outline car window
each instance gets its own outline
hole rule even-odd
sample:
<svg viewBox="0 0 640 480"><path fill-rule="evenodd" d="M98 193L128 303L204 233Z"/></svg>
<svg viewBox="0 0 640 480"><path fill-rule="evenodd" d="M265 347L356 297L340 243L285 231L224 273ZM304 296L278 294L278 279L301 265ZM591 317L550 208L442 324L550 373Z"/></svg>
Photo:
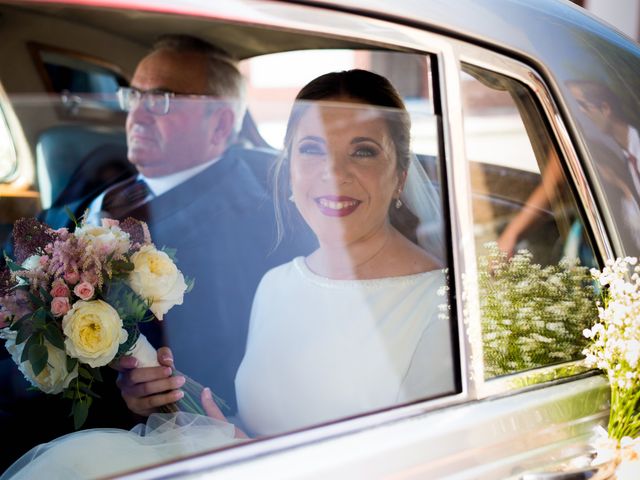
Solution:
<svg viewBox="0 0 640 480"><path fill-rule="evenodd" d="M323 48L248 58L239 67L247 81L247 112L256 130L248 136L246 119L240 131L241 103L227 91L214 95L182 82L185 76L162 78L133 73L130 85L101 66L56 50L40 56L54 91L15 92L9 96L36 158L38 176L33 186L43 205L38 218L55 230L51 244L40 245L41 266L57 284L45 287L51 325L99 298L120 309L118 315L128 323L148 305L156 320L141 322L140 330L154 347L170 345L177 370L190 378L185 389L190 405L199 405L201 388L209 386L223 414L253 441L454 395L460 391L459 359L449 313L448 240L438 113L432 81L436 61L430 56L369 49ZM70 431L81 418L81 427L131 427L136 424L115 386L116 371L104 371L100 382L93 367L80 366L63 381L52 373L76 368L75 362L61 364L44 332L40 342L48 348L47 390L62 389L69 381L76 404L70 418L71 403L56 403L56 421L51 421L50 397L28 386L41 380L20 370L22 342L9 337L10 357L1 362L7 379L2 401L13 429L25 415L38 416L43 426L39 438L52 439ZM351 71L362 80L348 80L368 88L383 80L391 86L394 101L372 106L356 87L350 95L293 101L303 86L324 73ZM143 303L110 284L122 274L120 260L133 261L123 245L136 250L151 241L156 255L143 270L162 272L168 263L179 271L168 284L147 279L142 285L125 276ZM4 240L9 254L18 264L31 243L21 244L21 214L8 219ZM239 441L224 427L216 435L177 450L172 458L222 447ZM77 252L66 236L78 228L107 242ZM136 333L122 340L120 349L133 348L139 338ZM169 287L164 301L148 297L155 288ZM35 437L13 445L11 455L25 451ZM147 228L119 233L138 220L146 222ZM107 115L94 115L100 105L119 106ZM131 465L124 461L116 466L122 470L151 460L140 457ZM5 311L18 306L6 302Z"/></svg>
<svg viewBox="0 0 640 480"><path fill-rule="evenodd" d="M1 148L0 153L0 182L4 183L13 179L18 167L16 151L5 117L4 113L0 108L0 144Z"/></svg>
<svg viewBox="0 0 640 480"><path fill-rule="evenodd" d="M126 79L117 66L86 54L40 44L32 41L29 46L44 83L50 91L58 93L68 92L73 93L115 93L119 87L128 83Z"/></svg>
<svg viewBox="0 0 640 480"><path fill-rule="evenodd" d="M581 332L596 318L594 291L589 271L597 262L581 212L561 163L561 156L546 127L531 92L516 80L466 64L462 76L465 135L473 201L474 230L477 256L485 378L491 378L564 362L580 359L586 342Z"/></svg>

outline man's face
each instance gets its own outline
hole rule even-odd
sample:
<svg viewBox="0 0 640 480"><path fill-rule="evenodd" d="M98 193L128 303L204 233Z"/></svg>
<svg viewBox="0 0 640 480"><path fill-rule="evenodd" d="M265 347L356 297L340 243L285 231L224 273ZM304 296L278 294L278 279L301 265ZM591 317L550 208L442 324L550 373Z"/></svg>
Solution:
<svg viewBox="0 0 640 480"><path fill-rule="evenodd" d="M220 155L225 148L214 135L216 124L219 119L214 107L204 99L182 98L178 94L203 95L207 93L207 78L206 65L203 55L179 53L166 50L160 50L153 53L143 59L136 69L130 86L142 92L172 92L178 95L171 98L169 112L164 115L158 115L150 112L145 108L144 101L140 101L128 114L126 124L129 161L146 177L156 177L166 175L199 165Z"/></svg>
<svg viewBox="0 0 640 480"><path fill-rule="evenodd" d="M591 121L602 131L605 133L610 133L611 125L611 111L610 106L606 102L594 103L593 99L588 98L580 87L574 86L569 89L574 96L582 112L586 114Z"/></svg>

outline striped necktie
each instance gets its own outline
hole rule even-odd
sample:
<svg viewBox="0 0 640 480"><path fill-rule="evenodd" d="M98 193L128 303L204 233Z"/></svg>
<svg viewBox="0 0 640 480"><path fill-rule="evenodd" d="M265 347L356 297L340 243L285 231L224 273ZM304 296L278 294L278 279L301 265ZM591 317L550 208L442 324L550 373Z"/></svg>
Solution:
<svg viewBox="0 0 640 480"><path fill-rule="evenodd" d="M102 202L101 211L106 213L111 218L118 219L122 219L130 212L141 206L153 197L153 195L147 184L143 179L137 178L133 179L128 179L111 187L106 191Z"/></svg>

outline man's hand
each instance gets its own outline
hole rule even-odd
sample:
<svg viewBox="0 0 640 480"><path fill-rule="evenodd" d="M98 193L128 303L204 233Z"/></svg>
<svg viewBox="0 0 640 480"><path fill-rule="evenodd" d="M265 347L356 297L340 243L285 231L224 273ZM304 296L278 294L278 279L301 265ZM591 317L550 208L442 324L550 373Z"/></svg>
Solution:
<svg viewBox="0 0 640 480"><path fill-rule="evenodd" d="M123 399L131 411L142 416L147 416L158 411L159 407L176 402L184 396L184 392L178 389L185 384L185 376L172 376L173 358L171 350L167 347L163 347L158 350L157 358L160 365L156 367L137 368L137 360L133 357L122 357L112 366L120 372L116 384L120 388Z"/></svg>

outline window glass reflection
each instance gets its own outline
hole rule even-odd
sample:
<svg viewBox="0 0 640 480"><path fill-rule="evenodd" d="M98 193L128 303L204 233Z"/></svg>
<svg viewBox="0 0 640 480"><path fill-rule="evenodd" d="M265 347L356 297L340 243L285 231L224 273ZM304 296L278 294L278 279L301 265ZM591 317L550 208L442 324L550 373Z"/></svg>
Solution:
<svg viewBox="0 0 640 480"><path fill-rule="evenodd" d="M528 90L517 82L501 75L468 65L462 77L466 136L473 197L473 208L484 354L485 377L489 378L582 358L585 341L582 332L597 316L594 291L588 268L596 266L596 259L578 207L554 145L546 131L539 109Z"/></svg>

